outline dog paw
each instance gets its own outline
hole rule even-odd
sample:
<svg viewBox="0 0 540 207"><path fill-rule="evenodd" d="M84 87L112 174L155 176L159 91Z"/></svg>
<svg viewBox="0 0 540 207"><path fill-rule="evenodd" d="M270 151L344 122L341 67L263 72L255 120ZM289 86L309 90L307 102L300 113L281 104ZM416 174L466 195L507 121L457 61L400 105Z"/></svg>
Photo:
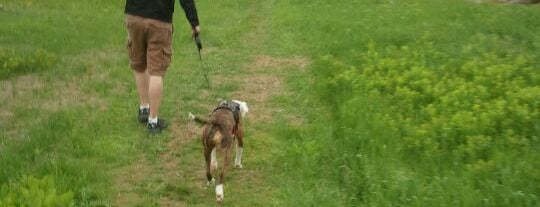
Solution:
<svg viewBox="0 0 540 207"><path fill-rule="evenodd" d="M190 112L188 112L188 117L190 120L194 120L195 119L195 115Z"/></svg>
<svg viewBox="0 0 540 207"><path fill-rule="evenodd" d="M218 203L222 203L223 201L223 195L219 196L220 195L216 195L216 200Z"/></svg>
<svg viewBox="0 0 540 207"><path fill-rule="evenodd" d="M242 169L243 167L241 163L235 163L235 168Z"/></svg>
<svg viewBox="0 0 540 207"><path fill-rule="evenodd" d="M216 201L220 203L223 201L224 197L223 188L223 184L220 184L216 186Z"/></svg>

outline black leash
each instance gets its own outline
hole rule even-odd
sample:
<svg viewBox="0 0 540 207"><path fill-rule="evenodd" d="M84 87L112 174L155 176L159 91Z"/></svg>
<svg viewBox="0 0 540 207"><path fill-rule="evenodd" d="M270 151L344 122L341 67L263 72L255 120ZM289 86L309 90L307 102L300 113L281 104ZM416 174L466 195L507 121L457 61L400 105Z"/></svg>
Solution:
<svg viewBox="0 0 540 207"><path fill-rule="evenodd" d="M203 65L201 53L202 47L203 49L202 43L200 39L199 33L197 31L194 36L194 40L198 49L199 58L201 63L201 68L203 75L205 79L206 86L209 87L210 87L210 81L206 72Z"/></svg>

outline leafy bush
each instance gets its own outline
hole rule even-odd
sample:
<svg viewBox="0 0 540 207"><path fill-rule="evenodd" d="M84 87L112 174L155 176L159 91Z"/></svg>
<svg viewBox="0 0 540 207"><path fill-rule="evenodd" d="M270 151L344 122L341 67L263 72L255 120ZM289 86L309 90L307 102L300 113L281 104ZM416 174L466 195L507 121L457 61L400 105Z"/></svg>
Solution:
<svg viewBox="0 0 540 207"><path fill-rule="evenodd" d="M540 190L527 182L540 183L540 176L520 170L539 167L538 162L531 162L539 155L533 151L539 143L540 124L540 75L535 67L534 57L525 55L500 56L490 53L472 55L460 64L441 61L446 55L431 48L429 43L417 43L415 47L410 46L378 48L372 43L365 52L354 54L355 59L349 64L330 56L323 57L314 64L315 73L320 94L333 111L335 140L320 140L326 146L335 146L317 162L341 160L335 164L351 174L334 170L328 175L335 177L349 197L365 204L373 201L376 197L364 195L374 188L384 195L402 197L423 195L433 201L421 201L422 204L448 202L448 187L468 186L471 192L483 192L476 196L485 197L487 203L518 203L528 206L538 202L535 196ZM441 174L464 174L463 178L451 177L446 180L434 179L420 185L434 187L448 181L454 183L441 189L445 194L437 195L402 187L418 185L423 179L411 181L415 176L406 174L409 168L420 170L423 175L441 178ZM458 205L482 205L480 199L471 200ZM408 163L389 167L377 166L381 163ZM391 203L401 202L411 205L415 202L398 199ZM523 194L508 194L515 187ZM496 185L511 186L497 189L493 190ZM365 154L371 155L370 160L365 160ZM383 197L375 203L390 199ZM431 64L435 59L438 64ZM519 179L525 176L529 179Z"/></svg>
<svg viewBox="0 0 540 207"><path fill-rule="evenodd" d="M282 162L286 164L283 184L288 186L283 192L285 206L315 206L323 200L331 206L538 206L540 191L540 156L538 152L540 128L539 57L538 14L535 7L488 4L474 4L461 0L382 1L378 0L352 1L313 1L280 1L277 7L279 25L298 32L284 35L279 31L275 38L285 41L296 52L296 46L315 59L310 69L315 79L302 81L308 87L302 92L314 95L315 100L307 101L309 125L297 131L280 128L279 137L286 137L290 147L285 150Z"/></svg>
<svg viewBox="0 0 540 207"><path fill-rule="evenodd" d="M13 206L28 207L56 207L73 206L73 193L69 191L67 192L57 192L54 181L51 177L47 176L40 179L29 176L24 176L15 182L11 183L3 184L0 190L0 207L9 207Z"/></svg>
<svg viewBox="0 0 540 207"><path fill-rule="evenodd" d="M540 82L540 74L531 66L532 58L525 55L501 57L488 53L479 55L466 61L461 66L444 65L430 66L429 59L436 59L439 54L426 48L415 49L405 46L398 48L387 48L385 54L379 54L371 44L367 52L359 54L355 65L346 65L328 57L323 59L323 68L340 71L323 83L322 87L326 92L322 97L335 97L330 100L340 100L338 106L357 97L376 96L382 97L392 103L385 113L393 118L398 131L402 132L403 142L409 152L420 153L420 156L454 155L460 157L468 164L481 160L493 159L495 150L508 149L519 151L530 149L532 143L538 140L540 116L540 88L535 83ZM343 116L350 116L355 114L343 114Z"/></svg>

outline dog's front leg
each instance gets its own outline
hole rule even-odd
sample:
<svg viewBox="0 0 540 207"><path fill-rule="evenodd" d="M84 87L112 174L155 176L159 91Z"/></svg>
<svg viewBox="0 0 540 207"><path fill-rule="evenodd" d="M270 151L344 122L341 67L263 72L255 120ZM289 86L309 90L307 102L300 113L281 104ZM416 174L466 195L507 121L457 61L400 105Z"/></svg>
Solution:
<svg viewBox="0 0 540 207"><path fill-rule="evenodd" d="M236 149L235 166L236 168L240 168L241 170L242 166L243 168L241 160L243 151L243 148L241 144L240 140L239 138L237 145L236 144Z"/></svg>
<svg viewBox="0 0 540 207"><path fill-rule="evenodd" d="M238 168L242 168L242 162L243 146L243 133L242 126L243 125L239 124L237 132L237 139L236 148L235 167Z"/></svg>

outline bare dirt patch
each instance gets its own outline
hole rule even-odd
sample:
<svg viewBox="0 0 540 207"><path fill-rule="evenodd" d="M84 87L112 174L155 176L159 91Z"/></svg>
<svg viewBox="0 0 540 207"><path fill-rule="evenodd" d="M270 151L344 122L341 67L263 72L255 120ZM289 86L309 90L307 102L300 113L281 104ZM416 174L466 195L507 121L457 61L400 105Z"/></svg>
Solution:
<svg viewBox="0 0 540 207"><path fill-rule="evenodd" d="M134 183L139 182L145 179L152 173L151 168L148 168L149 163L142 155L138 160L138 161L130 165L121 168L116 171L113 175L123 175L117 177L115 183L115 191L119 193L113 195L114 206L133 206L142 200L142 197L136 193L133 187Z"/></svg>
<svg viewBox="0 0 540 207"><path fill-rule="evenodd" d="M116 52L89 51L77 56L69 59L62 65L68 67L80 67L84 68L86 72L80 76L74 77L69 80L50 80L51 83L45 83L45 80L37 74L29 74L16 77L6 80L0 81L0 103L3 107L0 110L0 119L4 120L12 114L13 107L17 106L21 106L20 103L26 103L25 107L35 108L52 112L75 106L80 106L87 105L96 106L101 110L106 110L108 106L106 102L95 95L82 89L82 86L91 81L106 81L108 73L99 68L105 67L110 61L116 61L110 58L122 56ZM124 93L127 87L125 83L119 82L110 90L114 93Z"/></svg>
<svg viewBox="0 0 540 207"><path fill-rule="evenodd" d="M242 80L241 86L240 90L234 93L234 97L238 97L243 100L254 103L261 103L266 101L270 97L278 94L283 90L283 86L282 82L280 78L274 75L266 74L261 74L259 75L253 75L246 79Z"/></svg>
<svg viewBox="0 0 540 207"><path fill-rule="evenodd" d="M286 93L281 76L275 75L276 72L280 73L291 69L304 70L310 63L309 59L301 57L285 58L274 57L266 55L262 55L256 57L252 63L246 65L247 71L246 77L241 80L240 90L233 93L233 97L246 101L247 102L254 107L250 107L252 118L256 121L264 121L264 122L272 120L273 113L275 113L276 108L269 103L269 99L274 96Z"/></svg>
<svg viewBox="0 0 540 207"><path fill-rule="evenodd" d="M0 107L0 125L5 125L13 116L13 111L15 107L27 106L30 104L31 106L42 103L39 101L34 100L34 95L46 87L42 80L38 75L29 74L6 80L0 81L0 103L2 107ZM13 129L6 132L9 137L13 137L17 132L17 128L13 127Z"/></svg>
<svg viewBox="0 0 540 207"><path fill-rule="evenodd" d="M166 169L165 173L166 177L178 176L181 171L177 157L182 153L182 149L186 146L192 142L197 141L199 136L200 131L200 127L195 124L191 122L187 123L183 122L175 122L171 128L171 132L172 138L167 144L167 150L161 154L161 158L163 162L163 167Z"/></svg>
<svg viewBox="0 0 540 207"><path fill-rule="evenodd" d="M254 75L242 80L240 90L233 93L233 98L241 100L247 102L250 107L250 111L249 116L255 121L269 121L272 119L272 115L273 107L267 102L269 98L278 94L283 91L283 86L282 82L280 78L274 75L266 74L257 74L259 75Z"/></svg>
<svg viewBox="0 0 540 207"><path fill-rule="evenodd" d="M29 74L31 75L26 75L20 76L10 80L6 80L0 81L0 88L3 88L0 91L0 97L2 101L3 106L14 104L14 100L19 98L25 95L41 89L44 87L43 81L36 75Z"/></svg>
<svg viewBox="0 0 540 207"><path fill-rule="evenodd" d="M107 109L107 102L101 99L94 94L89 93L84 91L81 87L80 81L74 81L70 82L60 82L56 83L53 87L52 98L48 100L41 102L38 107L45 110L52 111L58 111L69 107L78 106L90 105L91 106L97 106L99 110L103 111Z"/></svg>

